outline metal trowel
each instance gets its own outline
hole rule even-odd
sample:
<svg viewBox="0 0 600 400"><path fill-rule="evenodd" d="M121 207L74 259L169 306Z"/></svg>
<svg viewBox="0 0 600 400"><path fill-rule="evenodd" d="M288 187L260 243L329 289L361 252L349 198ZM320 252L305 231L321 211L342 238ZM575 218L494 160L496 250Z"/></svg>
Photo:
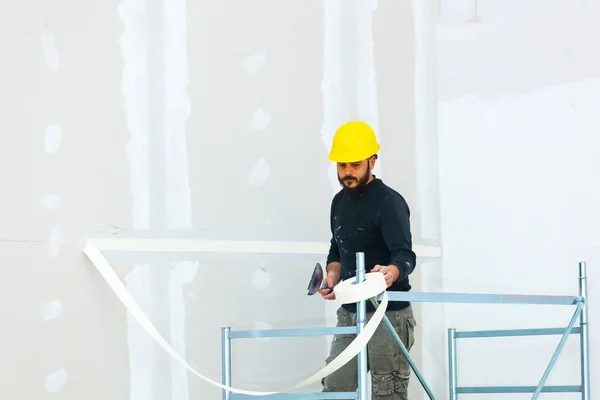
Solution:
<svg viewBox="0 0 600 400"><path fill-rule="evenodd" d="M322 266L317 262L315 266L314 270L307 289L307 295L313 295L319 291L323 289L327 289L331 292L333 289L329 288L324 281L324 272Z"/></svg>

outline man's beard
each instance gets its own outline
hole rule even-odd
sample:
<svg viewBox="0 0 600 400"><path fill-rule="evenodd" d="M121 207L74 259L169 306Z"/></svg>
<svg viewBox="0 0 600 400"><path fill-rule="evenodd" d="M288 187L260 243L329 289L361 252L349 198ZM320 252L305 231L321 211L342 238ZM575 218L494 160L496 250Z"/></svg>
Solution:
<svg viewBox="0 0 600 400"><path fill-rule="evenodd" d="M355 194L363 187L367 184L371 175L371 171L372 170L368 169L364 176L355 178L356 177L346 176L344 178L340 178L338 174L338 180L344 191L350 194ZM353 181L358 183L355 187L349 187L345 185L344 181Z"/></svg>

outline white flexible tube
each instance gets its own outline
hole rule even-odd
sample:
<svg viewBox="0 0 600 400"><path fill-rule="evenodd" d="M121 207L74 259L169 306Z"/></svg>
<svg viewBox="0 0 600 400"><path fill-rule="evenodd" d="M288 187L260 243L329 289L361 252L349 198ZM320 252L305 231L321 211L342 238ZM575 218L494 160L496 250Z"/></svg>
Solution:
<svg viewBox="0 0 600 400"><path fill-rule="evenodd" d="M320 381L325 377L340 368L355 357L368 342L384 317L388 302L385 279L382 273L366 273L366 280L361 283L356 284L354 278L343 281L334 287L337 302L341 304L355 303L362 300L367 300L383 293L382 301L374 314L364 328L344 351L323 368L301 382L287 389L271 392L262 392L239 389L222 384L204 376L192 368L171 346L160 334L136 302L130 293L102 254L92 243L87 242L83 251L130 313L139 323L142 328L168 353L194 374L209 383L222 389L235 393L249 395L260 396L293 391Z"/></svg>

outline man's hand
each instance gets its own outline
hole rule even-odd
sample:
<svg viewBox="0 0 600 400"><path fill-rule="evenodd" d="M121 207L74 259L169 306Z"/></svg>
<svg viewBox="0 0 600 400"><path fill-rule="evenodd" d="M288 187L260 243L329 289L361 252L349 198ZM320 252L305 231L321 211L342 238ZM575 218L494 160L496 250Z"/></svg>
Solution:
<svg viewBox="0 0 600 400"><path fill-rule="evenodd" d="M333 291L334 286L338 284L340 280L341 276L341 264L337 263L332 263L327 266L327 275L324 280L324 282L330 289L323 289L319 291L323 298L327 300L335 300L335 294Z"/></svg>
<svg viewBox="0 0 600 400"><path fill-rule="evenodd" d="M380 272L384 274L385 281L388 288L399 278L400 272L399 268L395 265L391 264L386 266L379 265L375 265L371 272Z"/></svg>

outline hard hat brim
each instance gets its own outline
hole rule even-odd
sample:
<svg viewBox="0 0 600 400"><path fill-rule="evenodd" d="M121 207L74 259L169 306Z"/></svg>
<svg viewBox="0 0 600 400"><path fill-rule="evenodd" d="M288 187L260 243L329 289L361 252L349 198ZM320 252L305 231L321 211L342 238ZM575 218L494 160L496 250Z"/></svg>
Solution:
<svg viewBox="0 0 600 400"><path fill-rule="evenodd" d="M377 154L380 150L380 146L378 143L375 148L367 152L358 153L352 154L339 154L335 151L331 151L328 156L328 159L333 162L342 163L348 163L359 162L367 159Z"/></svg>

